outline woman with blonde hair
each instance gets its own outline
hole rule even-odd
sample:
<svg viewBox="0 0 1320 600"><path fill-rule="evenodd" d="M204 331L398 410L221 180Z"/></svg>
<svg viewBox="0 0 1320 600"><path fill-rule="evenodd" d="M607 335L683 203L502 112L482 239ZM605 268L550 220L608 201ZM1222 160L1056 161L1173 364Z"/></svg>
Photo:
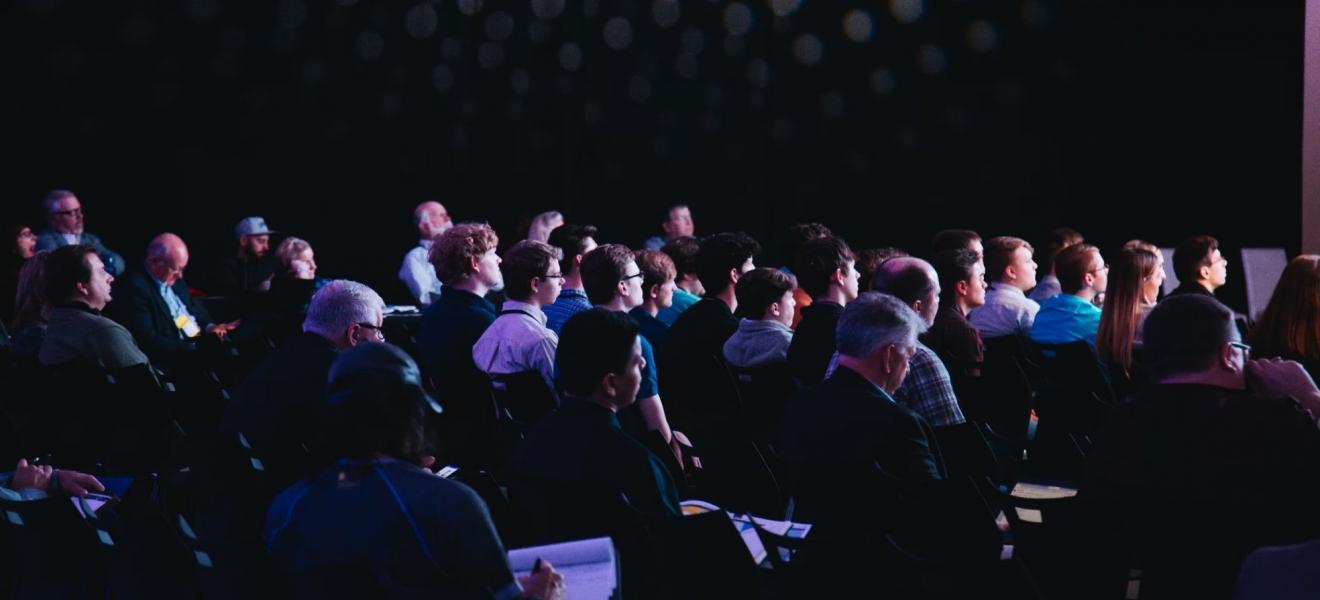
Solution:
<svg viewBox="0 0 1320 600"><path fill-rule="evenodd" d="M548 239L552 230L564 224L564 217L559 211L548 211L539 214L534 217L530 224L527 239L544 243L548 243Z"/></svg>
<svg viewBox="0 0 1320 600"><path fill-rule="evenodd" d="M1115 383L1133 383L1141 378L1139 372L1134 376L1136 362L1133 358L1133 350L1140 346L1144 320L1154 306L1157 294L1164 277L1160 254L1143 248L1124 246L1110 265L1105 301L1096 340L1098 355L1110 368L1115 377ZM1120 393L1127 390L1115 389Z"/></svg>
<svg viewBox="0 0 1320 600"><path fill-rule="evenodd" d="M1265 310L1248 337L1254 357L1267 358L1279 357L1300 362L1313 377L1320 380L1320 255L1300 255L1291 260L1284 270Z"/></svg>

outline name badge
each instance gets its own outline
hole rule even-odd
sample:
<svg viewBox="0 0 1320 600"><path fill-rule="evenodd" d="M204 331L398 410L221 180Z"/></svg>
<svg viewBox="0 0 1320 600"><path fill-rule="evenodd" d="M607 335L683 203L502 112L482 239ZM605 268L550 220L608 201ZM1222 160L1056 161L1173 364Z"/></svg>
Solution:
<svg viewBox="0 0 1320 600"><path fill-rule="evenodd" d="M193 317L187 314L178 316L175 320L176 326L183 332L186 337L191 338L196 337L201 333L201 329Z"/></svg>

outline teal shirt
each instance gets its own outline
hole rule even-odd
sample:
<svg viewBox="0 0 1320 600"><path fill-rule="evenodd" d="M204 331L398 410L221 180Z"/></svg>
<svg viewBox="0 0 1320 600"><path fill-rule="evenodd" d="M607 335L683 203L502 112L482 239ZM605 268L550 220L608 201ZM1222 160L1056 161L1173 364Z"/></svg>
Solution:
<svg viewBox="0 0 1320 600"><path fill-rule="evenodd" d="M672 305L659 311L656 318L667 326L672 326L679 316L690 307L698 302L701 298L680 288L674 289Z"/></svg>
<svg viewBox="0 0 1320 600"><path fill-rule="evenodd" d="M1048 344L1061 344L1082 340L1094 345L1102 313L1101 309L1088 301L1068 293L1063 293L1052 297L1042 303L1030 333L1030 337L1034 342Z"/></svg>

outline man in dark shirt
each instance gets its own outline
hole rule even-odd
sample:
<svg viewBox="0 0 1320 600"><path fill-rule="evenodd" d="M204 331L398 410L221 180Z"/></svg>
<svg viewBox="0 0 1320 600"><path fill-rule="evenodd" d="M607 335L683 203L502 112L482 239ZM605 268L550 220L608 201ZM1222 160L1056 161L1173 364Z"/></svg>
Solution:
<svg viewBox="0 0 1320 600"><path fill-rule="evenodd" d="M1226 275L1227 260L1223 257L1216 239L1207 235L1199 235L1185 240L1175 249L1173 257L1173 267L1180 285L1168 295L1172 296L1190 293L1213 296L1216 289L1226 284Z"/></svg>
<svg viewBox="0 0 1320 600"><path fill-rule="evenodd" d="M795 273L800 287L813 297L811 304L802 309L802 317L798 325L788 352L789 371L804 385L819 383L824 377L827 367L835 351L835 329L845 305L857 297L859 275L855 267L855 258L850 248L841 238L828 237L810 240L801 247L795 260Z"/></svg>
<svg viewBox="0 0 1320 600"><path fill-rule="evenodd" d="M1252 360L1235 327L1232 312L1206 294L1185 294L1162 301L1146 319L1144 337L1144 361L1154 384L1117 405L1096 437L1081 493L1107 513L1094 517L1123 537L1142 568L1142 597L1229 597L1240 560L1254 547L1298 542L1320 536L1320 432L1312 414L1320 411L1320 391L1298 363L1276 359Z"/></svg>
<svg viewBox="0 0 1320 600"><path fill-rule="evenodd" d="M214 292L237 301L236 308L245 308L242 304L247 296L269 292L271 280L279 265L269 253L270 245L270 236L276 232L269 229L263 217L246 217L239 222L235 229L238 247L237 253L222 261L214 276Z"/></svg>
<svg viewBox="0 0 1320 600"><path fill-rule="evenodd" d="M960 378L979 377L984 357L984 344L978 330L965 317L971 310L984 304L987 286L984 265L975 251L966 249L940 251L934 258L933 263L940 280L941 297L933 325L922 337L922 342L936 352L950 372L956 387Z"/></svg>
<svg viewBox="0 0 1320 600"><path fill-rule="evenodd" d="M591 308L591 304L584 290L580 269L582 258L598 246L594 238L597 232L596 226L569 223L551 230L548 243L561 250L563 257L560 261L561 272L564 277L562 289L555 302L543 308L547 318L547 328L558 334L569 317L577 313Z"/></svg>

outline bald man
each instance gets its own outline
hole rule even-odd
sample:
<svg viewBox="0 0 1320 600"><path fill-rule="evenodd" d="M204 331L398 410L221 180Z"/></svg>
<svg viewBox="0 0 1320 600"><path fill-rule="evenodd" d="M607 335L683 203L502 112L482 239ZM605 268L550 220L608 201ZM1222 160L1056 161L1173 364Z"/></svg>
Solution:
<svg viewBox="0 0 1320 600"><path fill-rule="evenodd" d="M170 367L194 350L205 334L223 339L238 323L212 323L209 315L202 303L190 294L183 273L189 262L188 248L180 237L171 233L163 233L152 240L148 247L143 270L131 272L116 281L111 311L115 318L132 332L137 342L154 364Z"/></svg>
<svg viewBox="0 0 1320 600"><path fill-rule="evenodd" d="M440 294L441 284L436 275L434 267L428 260L429 253L433 240L452 226L452 221L443 205L434 201L425 201L416 207L413 214L413 222L419 233L419 244L406 254L398 275L400 279L409 290L420 307L428 306Z"/></svg>

